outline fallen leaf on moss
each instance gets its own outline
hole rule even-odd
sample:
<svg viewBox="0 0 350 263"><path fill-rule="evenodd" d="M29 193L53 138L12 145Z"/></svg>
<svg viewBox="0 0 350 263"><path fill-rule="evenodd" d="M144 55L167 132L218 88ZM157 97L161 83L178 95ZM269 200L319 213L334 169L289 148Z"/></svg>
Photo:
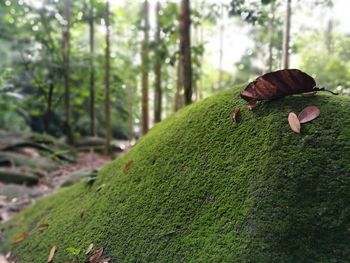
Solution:
<svg viewBox="0 0 350 263"><path fill-rule="evenodd" d="M314 106L308 106L299 114L298 118L301 124L302 123L306 123L311 121L318 117L320 114L320 109L318 107Z"/></svg>
<svg viewBox="0 0 350 263"><path fill-rule="evenodd" d="M290 126L293 131L297 133L301 133L300 132L301 127L300 122L297 116L294 112L290 112L292 113L289 113L288 120Z"/></svg>
<svg viewBox="0 0 350 263"><path fill-rule="evenodd" d="M89 243L89 245L85 253L85 254L89 254L92 250L94 245L93 244L92 242L90 245Z"/></svg>
<svg viewBox="0 0 350 263"><path fill-rule="evenodd" d="M251 111L256 105L256 101L267 100L284 97L284 96L309 92L320 90L316 85L316 83L314 79L306 73L296 69L286 69L280 70L274 72L270 72L258 77L247 85L243 92L240 93L240 97L248 102L248 107Z"/></svg>
<svg viewBox="0 0 350 263"><path fill-rule="evenodd" d="M12 242L14 244L19 242L26 238L28 236L28 232L24 232L20 234L21 235L16 236Z"/></svg>
<svg viewBox="0 0 350 263"><path fill-rule="evenodd" d="M47 229L49 225L47 224L40 224L38 227L39 230L42 231L46 230Z"/></svg>
<svg viewBox="0 0 350 263"><path fill-rule="evenodd" d="M130 160L124 165L123 170L126 174L127 173L131 166L133 162L133 160Z"/></svg>
<svg viewBox="0 0 350 263"><path fill-rule="evenodd" d="M85 212L84 210L81 210L80 214L80 218L83 219Z"/></svg>
<svg viewBox="0 0 350 263"><path fill-rule="evenodd" d="M52 262L54 256L57 249L57 247L55 246L53 246L50 251L48 257L48 261L46 262L49 262L47 263Z"/></svg>
<svg viewBox="0 0 350 263"><path fill-rule="evenodd" d="M235 108L233 112L232 113L232 118L234 121L234 122L238 123L239 121L240 108Z"/></svg>
<svg viewBox="0 0 350 263"><path fill-rule="evenodd" d="M104 249L102 246L101 248L97 250L94 254L94 255L91 256L89 260L90 263L97 263L102 255L104 250Z"/></svg>
<svg viewBox="0 0 350 263"><path fill-rule="evenodd" d="M103 185L98 186L96 190L96 192L99 192L105 185L106 184L101 184Z"/></svg>

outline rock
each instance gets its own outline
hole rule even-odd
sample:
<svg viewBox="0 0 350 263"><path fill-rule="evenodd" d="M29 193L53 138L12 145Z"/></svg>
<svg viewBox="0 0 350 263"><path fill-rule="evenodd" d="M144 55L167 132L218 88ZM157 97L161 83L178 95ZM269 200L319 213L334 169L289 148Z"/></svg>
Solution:
<svg viewBox="0 0 350 263"><path fill-rule="evenodd" d="M98 171L94 169L81 169L70 174L68 178L67 178L61 183L61 187L64 187L72 185L78 182L79 182L85 178L92 177L96 176Z"/></svg>
<svg viewBox="0 0 350 263"><path fill-rule="evenodd" d="M61 190L55 195L41 200L5 224L3 234L5 241L0 246L3 251L11 251L19 262L44 262L53 243L61 247L55 257L55 261L62 262L71 260L69 253L65 253L64 247L85 248L92 242L105 248L105 256L111 257L113 262L322 262L348 262L350 257L350 190L350 97L319 95L308 98L293 96L259 104L253 111L249 111L244 100L239 98L240 88L223 92L185 108L158 124L129 151L102 169L93 185L77 184ZM289 112L298 112L310 105L315 105L321 109L320 117L304 125L300 134L292 133L287 120ZM26 239L15 245L10 241L24 231L29 231L41 223L50 224L49 228L44 234L34 231ZM232 109L241 107L241 120L238 126L231 118ZM125 169L127 163L133 163Z"/></svg>
<svg viewBox="0 0 350 263"><path fill-rule="evenodd" d="M6 183L12 183L21 184L32 185L38 183L38 177L33 174L28 173L24 173L23 171L17 169L13 169L9 168L10 169L4 168L0 168L0 181Z"/></svg>

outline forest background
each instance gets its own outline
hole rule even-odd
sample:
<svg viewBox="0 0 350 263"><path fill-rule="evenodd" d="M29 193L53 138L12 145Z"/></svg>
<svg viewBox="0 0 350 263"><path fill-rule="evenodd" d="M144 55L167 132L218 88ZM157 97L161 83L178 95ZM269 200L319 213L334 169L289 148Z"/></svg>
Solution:
<svg viewBox="0 0 350 263"><path fill-rule="evenodd" d="M139 137L155 124L187 104L206 98L212 94L247 82L264 73L283 68L299 68L316 78L317 84L350 96L350 35L349 18L344 12L350 8L348 1L313 0L305 1L278 0L188 1L131 1L81 0L77 1L63 0L2 0L0 7L0 128L13 131L32 131L60 137L65 136L70 144L85 136L105 137L107 153L112 139L131 139Z"/></svg>

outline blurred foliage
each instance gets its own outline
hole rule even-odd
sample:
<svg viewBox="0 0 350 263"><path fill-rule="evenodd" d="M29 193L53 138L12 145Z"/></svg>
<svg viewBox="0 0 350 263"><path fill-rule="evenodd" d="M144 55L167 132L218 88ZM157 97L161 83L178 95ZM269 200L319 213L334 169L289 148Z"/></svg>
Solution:
<svg viewBox="0 0 350 263"><path fill-rule="evenodd" d="M0 127L5 129L44 131L54 135L62 136L63 100L63 84L62 33L65 23L62 13L63 1L49 0L0 0ZM192 2L192 52L194 93L197 100L206 97L219 90L218 80L222 80L221 87L229 88L238 83L246 82L267 71L280 69L285 0L232 0L226 4L200 0ZM112 5L111 18L111 113L112 133L115 138L126 138L132 129L137 134L140 121L140 48L142 40L141 2L125 0ZM103 136L104 40L104 24L105 0L80 0L71 2L71 73L71 99L73 126L76 136L84 136L89 134L89 105L90 101L89 84L90 64L89 41L89 29L90 9L94 10L95 44L94 64L96 69L96 125L98 129L98 135ZM297 57L295 65L314 76L319 84L348 95L350 84L350 56L347 48L350 43L349 36L339 34L320 29L316 32L308 32L294 35L291 44L291 55ZM172 113L174 109L177 75L177 63L179 55L179 3L170 1L161 1L160 22L162 42L158 45L153 42L154 24L150 32L150 81L149 85L150 113L153 109L153 86L154 82L153 65L156 60L162 60L163 118ZM208 60L207 55L213 52L210 38L217 35L216 30L225 22L227 27L231 26L248 28L248 34L254 45L248 47L239 61L235 63L235 70L218 69L217 63ZM297 0L293 8L294 13L314 7L331 8L333 3L329 0L313 0L307 4ZM45 124L49 117L51 124L48 130ZM229 23L223 18L230 16Z"/></svg>

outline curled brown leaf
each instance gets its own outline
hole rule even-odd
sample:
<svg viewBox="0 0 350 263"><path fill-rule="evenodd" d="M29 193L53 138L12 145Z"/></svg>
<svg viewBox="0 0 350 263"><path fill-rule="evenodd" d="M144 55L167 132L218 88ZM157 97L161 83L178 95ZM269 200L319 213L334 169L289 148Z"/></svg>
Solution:
<svg viewBox="0 0 350 263"><path fill-rule="evenodd" d="M293 131L297 133L301 133L300 132L301 127L300 122L297 116L294 112L290 112L292 113L289 113L288 120L290 126Z"/></svg>
<svg viewBox="0 0 350 263"><path fill-rule="evenodd" d="M232 113L232 117L233 121L237 123L239 122L240 108L235 108Z"/></svg>
<svg viewBox="0 0 350 263"><path fill-rule="evenodd" d="M104 249L102 246L101 248L97 250L94 254L94 255L91 256L89 260L90 263L97 263L102 255L104 250Z"/></svg>
<svg viewBox="0 0 350 263"><path fill-rule="evenodd" d="M16 236L12 242L14 244L19 242L26 238L28 236L28 232L22 232L20 235Z"/></svg>
<svg viewBox="0 0 350 263"><path fill-rule="evenodd" d="M47 229L49 225L47 224L40 224L38 227L39 230L42 231L46 230Z"/></svg>
<svg viewBox="0 0 350 263"><path fill-rule="evenodd" d="M124 165L123 170L126 174L127 173L133 163L133 160L130 160Z"/></svg>
<svg viewBox="0 0 350 263"><path fill-rule="evenodd" d="M318 117L320 114L320 109L318 107L314 106L309 106L305 108L304 108L302 112L299 114L298 118L301 124L302 123L306 123L311 121Z"/></svg>

